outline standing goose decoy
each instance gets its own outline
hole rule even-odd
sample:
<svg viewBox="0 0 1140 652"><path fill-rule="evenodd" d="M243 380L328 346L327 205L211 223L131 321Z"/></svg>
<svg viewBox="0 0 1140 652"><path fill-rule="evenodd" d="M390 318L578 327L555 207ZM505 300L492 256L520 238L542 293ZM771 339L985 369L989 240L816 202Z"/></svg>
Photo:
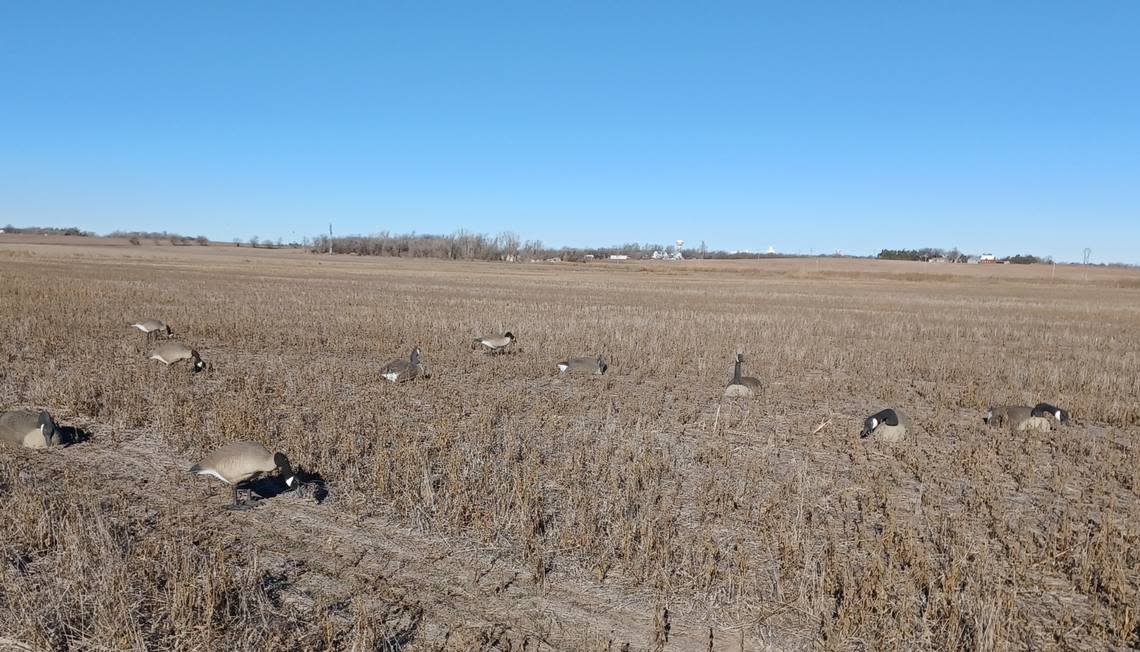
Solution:
<svg viewBox="0 0 1140 652"><path fill-rule="evenodd" d="M191 473L214 476L233 487L233 503L225 508L230 510L249 509L247 501L239 501L239 485L244 485L250 500L252 499L252 490L249 486L250 481L276 470L289 488L298 481L286 455L279 452L274 454L262 445L254 442L239 441L224 446L214 451L201 461L189 469Z"/></svg>
<svg viewBox="0 0 1140 652"><path fill-rule="evenodd" d="M762 389L762 384L757 378L748 376L742 376L741 374L744 357L741 352L737 352L735 362L733 379L724 391L724 396L729 397L749 397L753 396Z"/></svg>
<svg viewBox="0 0 1140 652"><path fill-rule="evenodd" d="M148 359L157 360L167 365L170 365L184 360L188 360L192 362L191 371L196 373L205 369L205 365L197 351L180 342L168 342L157 346L152 352Z"/></svg>
<svg viewBox="0 0 1140 652"><path fill-rule="evenodd" d="M507 347L517 340L514 335L508 331L501 335L482 337L476 337L473 343L476 348L480 346L485 347L487 353L500 353L505 351Z"/></svg>
<svg viewBox="0 0 1140 652"><path fill-rule="evenodd" d="M422 363L420 347L416 346L411 352L409 359L397 359L389 362L381 368L380 375L391 382L398 383L412 380L421 376L425 378L431 377L426 366Z"/></svg>
<svg viewBox="0 0 1140 652"><path fill-rule="evenodd" d="M1045 431L1051 430L1054 422L1064 425L1069 424L1069 416L1066 411L1047 403L1038 403L1035 407L1023 406L991 406L983 420L987 425L999 427L1003 426L1015 431L1026 431L1030 430Z"/></svg>
<svg viewBox="0 0 1140 652"><path fill-rule="evenodd" d="M584 357L577 357L562 361L557 364L560 373L577 373L593 375L600 375L606 373L608 366L602 354L598 353L596 358Z"/></svg>
<svg viewBox="0 0 1140 652"><path fill-rule="evenodd" d="M130 326L139 330L145 333L148 341L153 338L157 338L160 334L164 333L168 337L172 337L172 332L169 325L160 320L147 319L142 321L130 324Z"/></svg>
<svg viewBox="0 0 1140 652"><path fill-rule="evenodd" d="M47 411L15 410L0 414L0 443L28 448L46 448L58 445L62 442L62 433Z"/></svg>
<svg viewBox="0 0 1140 652"><path fill-rule="evenodd" d="M863 429L860 433L860 438L865 438L874 435L879 439L891 442L903 441L907 436L907 428L909 424L909 420L901 410L887 408L867 417L864 421Z"/></svg>

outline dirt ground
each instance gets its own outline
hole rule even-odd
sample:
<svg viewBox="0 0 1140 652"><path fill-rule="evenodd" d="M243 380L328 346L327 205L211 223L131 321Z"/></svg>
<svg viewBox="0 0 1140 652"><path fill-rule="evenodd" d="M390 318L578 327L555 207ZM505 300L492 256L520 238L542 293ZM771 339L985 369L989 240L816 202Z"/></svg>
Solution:
<svg viewBox="0 0 1140 652"><path fill-rule="evenodd" d="M497 264L316 255L297 250L29 241L0 235L0 408L48 408L75 442L46 452L0 447L0 649L548 649L647 650L1128 648L1140 645L1140 271L1120 268L947 265L830 259L549 264ZM251 511L224 511L229 489L186 470L207 451L239 438L288 452L307 484L288 492L272 477L254 487L263 497ZM1047 400L1072 412L1073 424L1044 433L987 428L980 419L991 404L1031 404ZM162 318L211 365L201 375L146 359L147 342L129 321ZM906 410L916 427L901 444L857 437L864 417L884 406ZM395 386L380 379L378 369L419 345L432 377ZM722 397L738 349L765 388L752 400ZM602 352L610 367L603 377L560 377L557 361ZM508 330L520 338L507 355L472 350L472 336Z"/></svg>

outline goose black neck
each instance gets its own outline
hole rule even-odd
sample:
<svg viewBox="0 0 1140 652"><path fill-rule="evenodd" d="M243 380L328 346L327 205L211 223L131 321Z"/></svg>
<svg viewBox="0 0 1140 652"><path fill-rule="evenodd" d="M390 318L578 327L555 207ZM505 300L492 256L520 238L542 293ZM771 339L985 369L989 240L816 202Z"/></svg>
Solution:
<svg viewBox="0 0 1140 652"><path fill-rule="evenodd" d="M734 365L734 369L733 384L741 384L741 372L742 362L738 357Z"/></svg>

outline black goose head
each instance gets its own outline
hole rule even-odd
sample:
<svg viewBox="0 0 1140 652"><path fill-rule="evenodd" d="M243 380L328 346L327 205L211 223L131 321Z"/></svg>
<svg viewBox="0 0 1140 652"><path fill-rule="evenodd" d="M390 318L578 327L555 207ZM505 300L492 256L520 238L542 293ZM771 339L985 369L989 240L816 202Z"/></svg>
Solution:
<svg viewBox="0 0 1140 652"><path fill-rule="evenodd" d="M504 332L504 337L509 341L513 341L516 339L514 335L509 331L508 330L505 334Z"/></svg>
<svg viewBox="0 0 1140 652"><path fill-rule="evenodd" d="M164 329L167 337L172 337L172 331L170 326L169 325L165 325Z"/></svg>
<svg viewBox="0 0 1140 652"><path fill-rule="evenodd" d="M603 374L607 372L608 366L602 354L599 353L597 356L597 363L599 371Z"/></svg>
<svg viewBox="0 0 1140 652"><path fill-rule="evenodd" d="M60 434L56 425L47 411L41 411L39 414L39 425L41 434L44 438L46 446L50 447L59 443L61 439Z"/></svg>
<svg viewBox="0 0 1140 652"><path fill-rule="evenodd" d="M191 351L192 355L191 362L192 363L191 370L192 373L197 373L202 371L207 367L203 361L197 351Z"/></svg>
<svg viewBox="0 0 1140 652"><path fill-rule="evenodd" d="M868 417L864 421L863 428L860 434L860 438L865 438L871 435L880 425L884 424L896 427L899 423L896 412L892 409L884 409Z"/></svg>
<svg viewBox="0 0 1140 652"><path fill-rule="evenodd" d="M1032 416L1049 417L1054 418L1062 424L1066 426L1069 422L1069 416L1068 412L1050 404L1042 402L1037 404L1032 411Z"/></svg>
<svg viewBox="0 0 1140 652"><path fill-rule="evenodd" d="M416 346L411 352L410 356L410 360L413 365L418 365L421 360L421 351L420 347Z"/></svg>
<svg viewBox="0 0 1140 652"><path fill-rule="evenodd" d="M279 452L274 455L274 462L281 478L283 478L287 486L292 487L296 481L296 476L286 455Z"/></svg>

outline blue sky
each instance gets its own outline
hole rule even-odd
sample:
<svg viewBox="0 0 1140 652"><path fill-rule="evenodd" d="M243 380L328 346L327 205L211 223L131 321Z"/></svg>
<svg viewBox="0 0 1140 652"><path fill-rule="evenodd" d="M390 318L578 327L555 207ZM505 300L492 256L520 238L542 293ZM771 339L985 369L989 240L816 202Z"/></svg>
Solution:
<svg viewBox="0 0 1140 652"><path fill-rule="evenodd" d="M1140 2L1111 2L460 3L112 2L6 2L0 6L0 223L180 231L222 239L313 236L333 222L337 232L507 230L557 246L704 239L710 247L873 253L884 247L957 246L973 252L1038 253L1076 261L1086 245L1096 260L1140 261Z"/></svg>

